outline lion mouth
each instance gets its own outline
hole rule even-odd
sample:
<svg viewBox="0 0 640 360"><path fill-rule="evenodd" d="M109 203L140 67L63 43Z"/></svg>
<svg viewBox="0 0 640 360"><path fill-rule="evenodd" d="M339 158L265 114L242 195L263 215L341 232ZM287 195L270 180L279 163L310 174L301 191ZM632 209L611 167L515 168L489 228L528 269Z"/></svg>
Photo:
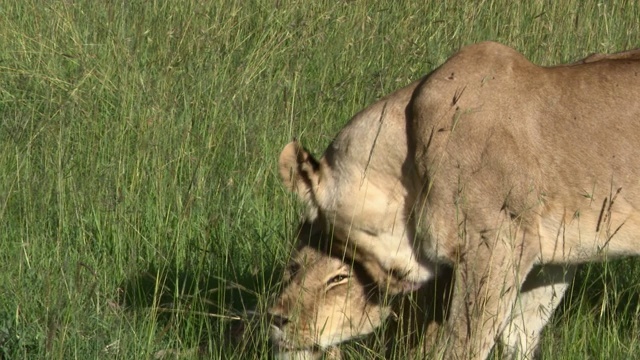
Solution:
<svg viewBox="0 0 640 360"><path fill-rule="evenodd" d="M272 341L273 345L272 350L276 354L300 353L315 354L321 353L324 351L320 347L316 345L302 346L297 346L290 342L286 340L279 340L277 341Z"/></svg>

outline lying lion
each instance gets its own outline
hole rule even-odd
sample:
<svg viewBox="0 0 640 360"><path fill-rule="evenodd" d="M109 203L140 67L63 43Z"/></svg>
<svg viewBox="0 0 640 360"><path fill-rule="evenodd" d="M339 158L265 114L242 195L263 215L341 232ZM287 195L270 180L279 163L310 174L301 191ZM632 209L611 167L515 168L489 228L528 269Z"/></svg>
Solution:
<svg viewBox="0 0 640 360"><path fill-rule="evenodd" d="M500 337L512 356L531 357L538 343L540 333L562 296L578 263L640 253L640 157L640 63L638 50L610 55L593 55L581 62L553 67L537 67L514 50L499 44L487 42L466 47L424 78L376 102L356 115L338 134L318 161L294 141L286 146L280 155L279 168L286 186L296 192L307 207L302 234L308 238L316 238L332 272L313 280L321 271L297 274L270 310L273 327L272 336L281 357L302 357L371 331L392 314L379 298L416 291L436 275L441 264L454 268L449 311L443 326L443 337L437 340L431 352L447 359L485 359ZM382 297L360 290L370 284L358 283L365 275ZM545 271L531 270L542 265ZM323 305L328 296L331 306Z"/></svg>

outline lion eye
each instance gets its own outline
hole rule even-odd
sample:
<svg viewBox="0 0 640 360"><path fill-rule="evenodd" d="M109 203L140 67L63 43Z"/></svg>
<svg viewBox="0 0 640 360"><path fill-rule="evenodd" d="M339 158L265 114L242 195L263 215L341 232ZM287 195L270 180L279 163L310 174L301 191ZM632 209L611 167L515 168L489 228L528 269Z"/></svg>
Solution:
<svg viewBox="0 0 640 360"><path fill-rule="evenodd" d="M349 275L342 274L340 275L335 276L328 281L327 284L330 285L339 283L349 278Z"/></svg>

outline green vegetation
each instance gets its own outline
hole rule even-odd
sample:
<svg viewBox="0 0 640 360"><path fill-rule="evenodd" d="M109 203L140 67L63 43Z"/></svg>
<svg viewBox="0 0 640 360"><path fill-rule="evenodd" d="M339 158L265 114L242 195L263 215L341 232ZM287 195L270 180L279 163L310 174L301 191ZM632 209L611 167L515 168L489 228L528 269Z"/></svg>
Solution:
<svg viewBox="0 0 640 360"><path fill-rule="evenodd" d="M294 198L280 188L275 162L282 146L294 136L302 139L314 153L320 153L343 123L367 104L433 69L462 45L492 39L514 47L539 64L551 64L575 60L594 52L613 52L640 45L640 6L634 1L415 1L198 1L21 1L0 1L0 341L0 359L105 359L151 359L163 354L185 358L248 358L268 354L263 328L257 327L253 341L230 344L232 320L246 309L263 308L293 245L290 236L298 211ZM573 291L545 333L542 358L583 359L638 358L640 331L638 322L639 266L632 260L585 267ZM384 356L358 343L344 346L354 356Z"/></svg>

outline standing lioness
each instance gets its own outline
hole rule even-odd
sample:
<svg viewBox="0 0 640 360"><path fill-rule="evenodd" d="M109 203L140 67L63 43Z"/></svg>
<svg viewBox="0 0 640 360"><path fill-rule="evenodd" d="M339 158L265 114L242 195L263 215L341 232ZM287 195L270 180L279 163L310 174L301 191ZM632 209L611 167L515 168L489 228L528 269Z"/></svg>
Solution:
<svg viewBox="0 0 640 360"><path fill-rule="evenodd" d="M500 334L507 337L519 355L528 356L537 343L539 334L565 288L555 280L543 281L532 291L521 291L523 282L534 266L546 264L570 264L640 253L640 62L637 55L590 58L580 63L553 67L537 67L511 48L488 42L466 47L426 77L386 97L357 114L336 137L320 160L316 160L296 142L287 145L280 156L280 172L287 187L297 192L308 208L305 222L321 229L328 253L356 261L380 287L393 294L414 290L433 277L437 263L447 263L455 269L450 311L445 325L448 338L439 345L446 359L485 359ZM292 325L282 312L274 329L282 339L283 328ZM351 330L332 343L358 335Z"/></svg>

